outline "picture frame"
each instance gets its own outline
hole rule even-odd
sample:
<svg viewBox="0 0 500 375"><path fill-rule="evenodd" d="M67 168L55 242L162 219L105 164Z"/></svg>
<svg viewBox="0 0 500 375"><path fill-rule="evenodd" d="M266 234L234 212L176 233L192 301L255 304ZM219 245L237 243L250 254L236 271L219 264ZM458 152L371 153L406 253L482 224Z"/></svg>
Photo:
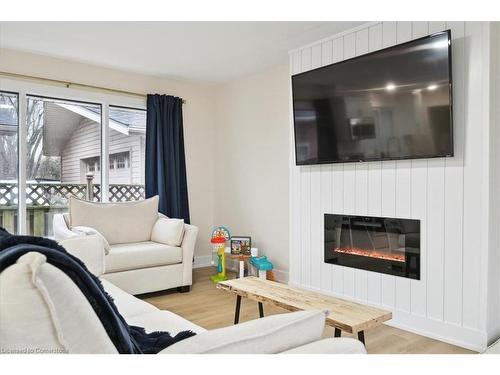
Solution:
<svg viewBox="0 0 500 375"><path fill-rule="evenodd" d="M231 239L230 243L231 253L233 255L251 255L251 237L249 236L232 236Z"/></svg>

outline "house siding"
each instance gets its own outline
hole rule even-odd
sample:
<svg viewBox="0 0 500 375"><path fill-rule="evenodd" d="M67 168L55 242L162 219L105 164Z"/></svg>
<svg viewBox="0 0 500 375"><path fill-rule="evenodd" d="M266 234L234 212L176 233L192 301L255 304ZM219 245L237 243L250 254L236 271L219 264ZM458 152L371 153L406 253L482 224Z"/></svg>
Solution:
<svg viewBox="0 0 500 375"><path fill-rule="evenodd" d="M62 183L85 183L85 171L82 164L83 159L100 156L101 146L101 129L99 124L89 119L82 119L77 129L64 147L62 154ZM134 135L128 136L110 129L110 140L109 153L113 154L121 152L130 152L130 168L118 170L110 170L110 184L139 184L143 183L144 167L144 135ZM94 183L100 183L100 172L95 171Z"/></svg>

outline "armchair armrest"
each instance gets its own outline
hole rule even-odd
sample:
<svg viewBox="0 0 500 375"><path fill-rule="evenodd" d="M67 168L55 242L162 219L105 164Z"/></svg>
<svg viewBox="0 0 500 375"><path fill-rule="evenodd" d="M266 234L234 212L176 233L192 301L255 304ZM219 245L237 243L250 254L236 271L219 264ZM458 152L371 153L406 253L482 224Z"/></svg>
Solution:
<svg viewBox="0 0 500 375"><path fill-rule="evenodd" d="M58 241L70 238L78 237L78 234L75 233L70 230L66 222L63 214L55 214L53 218L53 231L56 241Z"/></svg>
<svg viewBox="0 0 500 375"><path fill-rule="evenodd" d="M58 242L64 247L68 252L81 260L94 275L99 276L104 273L104 262L105 252L103 244L100 238L96 235L90 235L86 236L77 236L72 238L68 238Z"/></svg>
<svg viewBox="0 0 500 375"><path fill-rule="evenodd" d="M183 263L183 286L188 286L192 285L192 268L193 262L194 250L199 229L196 226L188 224L184 224L184 233L182 243L181 243Z"/></svg>

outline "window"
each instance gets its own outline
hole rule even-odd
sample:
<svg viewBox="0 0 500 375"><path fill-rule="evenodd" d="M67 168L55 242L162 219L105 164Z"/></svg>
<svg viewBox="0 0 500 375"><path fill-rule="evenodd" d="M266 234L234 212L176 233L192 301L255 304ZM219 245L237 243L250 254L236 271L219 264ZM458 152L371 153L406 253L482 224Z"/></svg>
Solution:
<svg viewBox="0 0 500 375"><path fill-rule="evenodd" d="M134 200L143 199L144 193L145 140L146 126L146 111L144 110L110 106L109 113L109 152L110 156L109 161L109 201L115 201Z"/></svg>
<svg viewBox="0 0 500 375"><path fill-rule="evenodd" d="M17 218L18 200L17 202L18 186L18 95L4 92L0 92L0 225L13 234L18 232Z"/></svg>
<svg viewBox="0 0 500 375"><path fill-rule="evenodd" d="M35 235L53 236L52 222L55 214L67 212L68 197L75 196L83 199L87 198L87 176L91 174L92 190L91 194L94 201L110 201L115 202L144 199L144 156L146 113L144 99L133 98L105 93L43 84L29 81L2 78L0 96L0 225L12 232ZM19 180L20 167L26 177ZM106 103L114 103L132 107L113 106ZM101 125L103 115L107 122L106 127ZM103 114L102 108L108 108Z"/></svg>
<svg viewBox="0 0 500 375"><path fill-rule="evenodd" d="M110 155L109 160L110 169L122 169L129 168L130 160L130 153L128 152L123 152L119 153Z"/></svg>
<svg viewBox="0 0 500 375"><path fill-rule="evenodd" d="M87 193L86 176L88 172L93 174L93 184L99 185L101 180L99 163L101 150L101 106L73 101L32 96L28 96L27 101L26 124L27 135L26 174L26 201L27 233L31 235L52 236L52 222L54 214L67 212L68 197L72 195L82 199L86 199ZM100 200L98 192L93 189L92 194L94 200Z"/></svg>
<svg viewBox="0 0 500 375"><path fill-rule="evenodd" d="M92 158L83 159L82 161L83 165L83 169L88 173L89 172L99 172L100 170L100 157L90 157Z"/></svg>

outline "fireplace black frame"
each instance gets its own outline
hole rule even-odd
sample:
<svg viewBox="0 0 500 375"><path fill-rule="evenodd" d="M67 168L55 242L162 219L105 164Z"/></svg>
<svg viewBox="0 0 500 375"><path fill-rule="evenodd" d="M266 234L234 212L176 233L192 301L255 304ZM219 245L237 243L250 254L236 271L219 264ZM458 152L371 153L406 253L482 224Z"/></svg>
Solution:
<svg viewBox="0 0 500 375"><path fill-rule="evenodd" d="M367 216L359 216L340 214L330 214L324 213L324 263L332 264L413 279L420 280L421 268L420 262L421 252L420 240L421 236L420 227L420 220L398 218ZM356 241L360 243L371 244L358 247L353 245ZM351 245L346 247L341 245L347 242ZM382 244L376 247L376 241ZM352 234L357 235L358 239L354 238ZM379 251L380 247L385 249Z"/></svg>

